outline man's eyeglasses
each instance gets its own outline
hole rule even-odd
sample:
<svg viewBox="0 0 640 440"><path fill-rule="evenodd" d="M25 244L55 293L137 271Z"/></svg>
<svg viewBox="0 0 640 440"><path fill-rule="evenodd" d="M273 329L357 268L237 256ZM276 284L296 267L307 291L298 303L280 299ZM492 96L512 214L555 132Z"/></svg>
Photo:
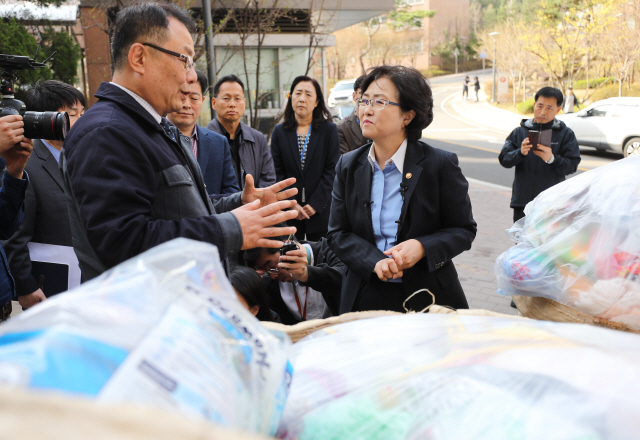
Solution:
<svg viewBox="0 0 640 440"><path fill-rule="evenodd" d="M150 43L141 43L141 44L155 49L175 57L179 59L185 63L185 67L187 72L191 71L194 65L192 58L190 56L178 53L155 45Z"/></svg>
<svg viewBox="0 0 640 440"><path fill-rule="evenodd" d="M363 98L356 99L357 107L364 108L370 105L376 110L380 110L384 109L387 104L398 106L400 106L400 104L384 99L373 99L371 100Z"/></svg>
<svg viewBox="0 0 640 440"><path fill-rule="evenodd" d="M214 98L219 99L228 104L229 103L232 101L237 104L239 104L243 102L247 98L243 98L237 97L234 98L226 96L224 97L216 97Z"/></svg>

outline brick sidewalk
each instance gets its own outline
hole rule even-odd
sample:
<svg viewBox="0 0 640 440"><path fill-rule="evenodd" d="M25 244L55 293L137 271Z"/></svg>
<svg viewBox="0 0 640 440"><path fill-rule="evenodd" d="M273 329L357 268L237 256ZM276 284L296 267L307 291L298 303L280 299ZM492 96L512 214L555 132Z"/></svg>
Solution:
<svg viewBox="0 0 640 440"><path fill-rule="evenodd" d="M471 179L468 179L470 184L469 193L472 203L474 220L478 223L478 231L470 251L465 252L454 259L461 283L471 308L487 309L497 312L518 315L517 310L510 307L511 297L506 297L496 293L497 287L494 272L494 262L499 255L514 244L504 231L512 226L513 212L509 206L511 197L511 189Z"/></svg>

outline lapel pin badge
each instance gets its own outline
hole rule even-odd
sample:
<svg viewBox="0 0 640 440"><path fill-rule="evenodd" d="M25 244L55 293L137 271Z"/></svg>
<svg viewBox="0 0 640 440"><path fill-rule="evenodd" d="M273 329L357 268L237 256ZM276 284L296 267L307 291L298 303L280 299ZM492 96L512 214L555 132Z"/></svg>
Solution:
<svg viewBox="0 0 640 440"><path fill-rule="evenodd" d="M405 177L408 179L411 179L412 175L412 173L407 173Z"/></svg>

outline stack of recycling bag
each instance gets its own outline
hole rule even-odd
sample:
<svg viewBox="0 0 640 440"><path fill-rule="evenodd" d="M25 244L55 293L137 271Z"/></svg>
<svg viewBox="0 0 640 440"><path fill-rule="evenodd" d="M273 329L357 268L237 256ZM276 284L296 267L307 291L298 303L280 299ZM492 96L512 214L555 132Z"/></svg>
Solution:
<svg viewBox="0 0 640 440"><path fill-rule="evenodd" d="M637 439L640 431L640 342L640 337L634 334L583 325L486 316L414 314L360 320L322 329L294 344L294 374L290 393L277 437L289 440L419 440L479 440L536 439L590 440L609 439L626 440Z"/></svg>
<svg viewBox="0 0 640 440"><path fill-rule="evenodd" d="M525 218L517 222L510 231L517 244L497 258L495 268L499 293L505 294L548 298L576 309L588 315L612 322L622 324L633 330L640 330L640 227L640 157L634 156L576 176L543 192L526 206Z"/></svg>
<svg viewBox="0 0 640 440"><path fill-rule="evenodd" d="M42 390L53 390L91 398L100 402L148 405L208 420L222 426L271 435L277 428L285 403L292 370L289 360L290 343L288 338L268 331L241 305L225 275L215 246L186 239L177 239L155 248L110 270L101 276L73 290L54 297L0 326L0 383Z"/></svg>

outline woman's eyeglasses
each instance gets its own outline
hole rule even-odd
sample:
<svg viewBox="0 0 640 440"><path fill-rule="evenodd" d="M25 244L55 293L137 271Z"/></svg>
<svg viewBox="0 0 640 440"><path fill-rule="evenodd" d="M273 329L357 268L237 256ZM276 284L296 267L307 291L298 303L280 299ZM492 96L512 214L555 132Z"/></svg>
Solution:
<svg viewBox="0 0 640 440"><path fill-rule="evenodd" d="M380 110L384 109L387 104L391 105L400 106L400 104L384 99L371 99L371 100L363 98L356 99L357 107L364 108L370 105L376 110Z"/></svg>

